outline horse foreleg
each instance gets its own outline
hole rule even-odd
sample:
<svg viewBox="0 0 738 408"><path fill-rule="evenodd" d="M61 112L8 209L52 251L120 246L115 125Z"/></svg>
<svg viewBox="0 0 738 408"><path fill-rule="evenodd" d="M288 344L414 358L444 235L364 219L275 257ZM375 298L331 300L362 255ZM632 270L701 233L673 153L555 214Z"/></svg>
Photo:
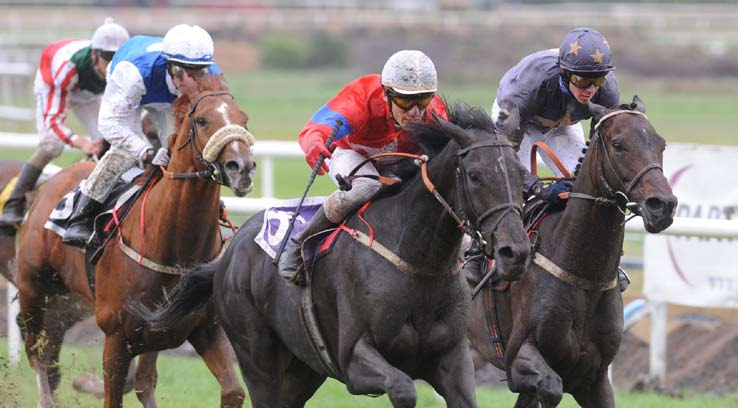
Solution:
<svg viewBox="0 0 738 408"><path fill-rule="evenodd" d="M194 331L188 339L198 353L203 359L210 370L221 385L221 407L242 407L245 398L245 394L238 380L233 364L235 356L234 352L220 325L207 324L208 328L202 328Z"/></svg>
<svg viewBox="0 0 738 408"><path fill-rule="evenodd" d="M548 365L536 347L531 342L525 342L519 350L509 369L510 376L509 387L511 391L521 393L535 393L543 406L557 406L561 399L563 394L563 383L559 375L554 372Z"/></svg>
<svg viewBox="0 0 738 408"><path fill-rule="evenodd" d="M445 399L448 407L477 407L475 395L474 364L466 341L462 341L454 350L445 354L439 358L435 368L428 379L428 381Z"/></svg>
<svg viewBox="0 0 738 408"><path fill-rule="evenodd" d="M583 407L614 408L615 404L614 396L612 386L607 376L606 371L599 374L596 382L590 386L580 390L571 393L578 403Z"/></svg>
<svg viewBox="0 0 738 408"><path fill-rule="evenodd" d="M103 355L104 387L105 391L105 408L122 408L123 398L128 371L133 357L127 349L125 339L118 333L106 335L104 346Z"/></svg>
<svg viewBox="0 0 738 408"><path fill-rule="evenodd" d="M156 366L158 352L148 352L140 355L138 359L138 367L132 362L129 372L129 380L133 369L135 371L135 375L133 379L136 395L144 408L156 408L157 406L155 399L155 389L158 377Z"/></svg>
<svg viewBox="0 0 738 408"><path fill-rule="evenodd" d="M22 278L26 275L19 275L19 290L20 312L17 318L17 322L23 334L24 344L29 362L35 373L39 395L38 407L54 407L53 392L49 380L48 372L44 357L47 349L46 345L48 341L46 334L42 329L42 324L48 303L48 297L42 295L35 289L34 282L27 282Z"/></svg>
<svg viewBox="0 0 738 408"><path fill-rule="evenodd" d="M353 353L347 367L346 374L346 385L351 394L377 394L386 393L395 408L402 407L415 407L417 400L417 394L411 378L397 368L390 365L381 355L365 338L360 338L353 349Z"/></svg>

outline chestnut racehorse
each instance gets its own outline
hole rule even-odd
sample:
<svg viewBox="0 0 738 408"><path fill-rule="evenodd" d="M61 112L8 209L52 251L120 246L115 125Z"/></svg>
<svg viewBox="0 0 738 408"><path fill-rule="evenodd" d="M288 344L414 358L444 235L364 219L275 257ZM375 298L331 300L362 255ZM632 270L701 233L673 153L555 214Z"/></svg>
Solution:
<svg viewBox="0 0 738 408"><path fill-rule="evenodd" d="M189 316L167 333L151 332L142 327L141 321L127 312L124 306L133 299L152 306L162 302L164 293L176 285L180 278L194 264L215 258L223 247L218 222L220 207L220 184L226 185L239 197L251 191L254 165L251 149L254 137L244 128L248 117L236 104L220 76L210 76L195 82L186 82L181 88L182 95L173 104L178 130L169 137L170 162L162 178L133 204L128 218L121 224L119 236L115 238L94 267L95 291L93 296L85 271L85 254L76 248L64 245L57 234L44 228L44 224L55 204L93 170L91 162L74 165L53 176L41 189L30 211L28 220L19 230L18 253L18 283L21 306L20 317L28 358L37 375L40 392L39 406L54 405L47 375L48 357L44 352L45 336L41 330L48 303L55 297L71 292L94 308L98 325L105 334L103 361L105 389L105 407L121 407L127 371L133 357L140 354L176 347L188 339L222 385L221 405L241 407L245 395L232 366L233 352L211 309ZM147 407L156 405L152 393L142 403ZM149 371L154 384L156 373L153 366Z"/></svg>

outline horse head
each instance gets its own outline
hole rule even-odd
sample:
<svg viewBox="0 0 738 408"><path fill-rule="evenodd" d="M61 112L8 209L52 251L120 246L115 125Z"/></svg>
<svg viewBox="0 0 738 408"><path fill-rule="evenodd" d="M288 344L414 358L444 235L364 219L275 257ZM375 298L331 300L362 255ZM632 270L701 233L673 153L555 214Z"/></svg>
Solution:
<svg viewBox="0 0 738 408"><path fill-rule="evenodd" d="M252 153L252 147L255 140L247 128L248 116L237 104L221 76L209 75L195 81L188 77L180 87L181 95L173 104L177 121L181 126L175 137L170 137L169 148L172 155L168 170L177 171L194 171L209 177L221 184L228 186L236 196L242 197L252 190L256 165Z"/></svg>
<svg viewBox="0 0 738 408"><path fill-rule="evenodd" d="M612 110L590 102L589 106L593 116L591 140L594 149L599 149L599 167L597 179L603 194L615 202L622 212L628 209L642 216L645 229L652 234L662 231L672 224L678 198L674 196L662 169L665 141L655 130L645 115L645 106L638 97L634 96L632 103Z"/></svg>
<svg viewBox="0 0 738 408"><path fill-rule="evenodd" d="M531 247L523 226L521 214L523 200L522 191L523 167L510 143L497 132L494 123L482 109L456 106L449 110L450 122L438 120L439 126L458 146L456 175L457 173L456 200L454 206L459 208L470 227L472 238L478 240L483 251L489 257L494 257L497 266L506 280L519 280L526 267L526 263Z"/></svg>

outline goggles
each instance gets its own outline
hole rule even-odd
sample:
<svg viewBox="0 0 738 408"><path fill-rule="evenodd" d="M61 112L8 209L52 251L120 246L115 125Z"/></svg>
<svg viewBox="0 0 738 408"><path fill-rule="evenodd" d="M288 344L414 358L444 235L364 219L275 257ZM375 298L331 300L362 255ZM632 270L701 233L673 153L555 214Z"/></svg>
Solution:
<svg viewBox="0 0 738 408"><path fill-rule="evenodd" d="M188 75L194 78L199 78L209 73L209 66L197 65L170 64L169 64L168 65L168 70L171 76L177 76L182 70L186 71Z"/></svg>
<svg viewBox="0 0 738 408"><path fill-rule="evenodd" d="M426 93L411 95L405 95L392 92L388 92L388 95L392 103L393 103L404 111L408 111L417 106L421 111L426 109L435 95L435 93Z"/></svg>
<svg viewBox="0 0 738 408"><path fill-rule="evenodd" d="M606 74L601 76L589 77L582 76L574 73L569 73L569 81L576 87L582 89L586 89L593 85L596 87L600 87L606 80Z"/></svg>

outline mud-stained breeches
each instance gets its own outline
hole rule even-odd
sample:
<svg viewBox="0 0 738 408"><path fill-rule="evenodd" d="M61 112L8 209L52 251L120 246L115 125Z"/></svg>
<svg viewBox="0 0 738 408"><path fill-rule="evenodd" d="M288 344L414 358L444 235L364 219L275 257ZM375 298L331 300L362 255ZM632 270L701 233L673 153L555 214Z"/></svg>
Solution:
<svg viewBox="0 0 738 408"><path fill-rule="evenodd" d="M533 144L537 142L542 141L550 147L565 167L572 173L578 163L578 159L583 156L582 150L586 147L583 129L581 123L571 124L547 129L540 129L534 126L528 126L521 124L523 132L523 137L518 152L518 156L523 165L530 171L530 158ZM552 170L556 177L564 177L552 161L544 153L541 156L545 164ZM495 99L491 112L492 118L496 121L499 115L500 109Z"/></svg>
<svg viewBox="0 0 738 408"><path fill-rule="evenodd" d="M326 216L329 220L337 224L341 222L349 215L355 211L375 194L380 189L381 185L378 181L371 179L362 177L353 180L352 187L349 191L337 190L330 195L325 201L323 205L323 209ZM356 151L349 149L336 148L332 155L329 167L329 175L336 185L336 174L347 175L358 165L367 158ZM379 175L379 173L372 163L368 162L361 167L356 173L362 175Z"/></svg>
<svg viewBox="0 0 738 408"><path fill-rule="evenodd" d="M134 167L137 163L137 159L132 156L126 151L113 145L97 164L95 168L88 178L81 184L81 192L90 198L100 203L104 202L107 198L119 177L128 170Z"/></svg>

